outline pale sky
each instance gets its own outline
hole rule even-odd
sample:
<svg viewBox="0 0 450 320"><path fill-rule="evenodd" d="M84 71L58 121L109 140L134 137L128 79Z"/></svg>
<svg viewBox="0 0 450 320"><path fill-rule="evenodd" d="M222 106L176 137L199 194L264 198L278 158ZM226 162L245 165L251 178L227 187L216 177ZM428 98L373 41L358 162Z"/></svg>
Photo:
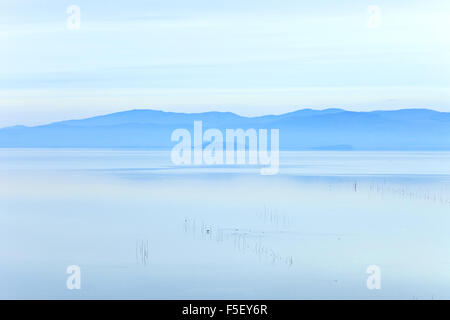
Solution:
<svg viewBox="0 0 450 320"><path fill-rule="evenodd" d="M0 0L0 127L20 124L31 125L139 108L145 108L184 112L229 111L244 115L277 114L303 108L321 108L336 107L352 110L372 110L408 108L429 108L450 112L450 1L342 1L192 0L138 1L49 0L45 1ZM81 9L80 30L72 30L67 27L69 5L76 5Z"/></svg>

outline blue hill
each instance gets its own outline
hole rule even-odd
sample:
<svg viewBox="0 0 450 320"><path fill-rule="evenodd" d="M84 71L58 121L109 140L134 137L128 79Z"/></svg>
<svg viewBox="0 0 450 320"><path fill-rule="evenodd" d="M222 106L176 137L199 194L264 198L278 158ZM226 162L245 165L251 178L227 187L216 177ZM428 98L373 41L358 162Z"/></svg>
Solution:
<svg viewBox="0 0 450 320"><path fill-rule="evenodd" d="M154 110L133 110L78 120L63 121L35 127L17 126L0 129L0 147L59 147L116 148L148 148L169 149L175 144L169 140L172 132L176 128L192 129L194 120L201 120L205 129L216 128L223 130L227 128L268 128L276 128L280 130L280 148L286 150L450 150L450 113L439 112L427 109L405 109L393 111L354 112L341 109L329 109L321 110L304 109L280 115L271 115L256 117L245 117L228 112L182 113L165 112Z"/></svg>

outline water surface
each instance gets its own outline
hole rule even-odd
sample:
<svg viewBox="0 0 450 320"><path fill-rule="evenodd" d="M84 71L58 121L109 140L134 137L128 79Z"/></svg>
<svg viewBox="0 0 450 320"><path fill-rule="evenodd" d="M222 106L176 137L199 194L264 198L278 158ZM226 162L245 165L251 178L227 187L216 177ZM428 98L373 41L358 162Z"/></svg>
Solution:
<svg viewBox="0 0 450 320"><path fill-rule="evenodd" d="M437 299L450 298L450 152L281 152L280 174L273 176L260 176L258 167L173 167L169 152L137 150L26 149L0 149L0 298L46 298L69 299L75 298L226 299L250 299L349 298L364 299L397 298ZM80 265L82 275L81 290L68 290L66 268L70 265ZM381 268L381 290L368 290L366 269L371 264Z"/></svg>

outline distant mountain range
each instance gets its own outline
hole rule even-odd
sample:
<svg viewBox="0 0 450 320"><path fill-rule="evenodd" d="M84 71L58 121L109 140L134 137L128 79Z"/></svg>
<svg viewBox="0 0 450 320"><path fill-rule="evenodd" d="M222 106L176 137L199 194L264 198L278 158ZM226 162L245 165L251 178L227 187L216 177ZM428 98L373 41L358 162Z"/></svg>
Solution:
<svg viewBox="0 0 450 320"><path fill-rule="evenodd" d="M172 131L177 128L193 129L193 121L202 120L204 129L215 128L220 130L242 128L268 129L277 128L280 133L280 149L285 150L450 150L450 113L439 112L427 109L406 109L391 111L354 112L341 109L329 109L321 110L303 109L297 111L280 115L271 115L256 117L244 117L230 112L176 113L153 110L132 110L84 119L64 121L33 127L17 126L0 129L0 147L33 147L128 148L170 149L175 143L170 140Z"/></svg>

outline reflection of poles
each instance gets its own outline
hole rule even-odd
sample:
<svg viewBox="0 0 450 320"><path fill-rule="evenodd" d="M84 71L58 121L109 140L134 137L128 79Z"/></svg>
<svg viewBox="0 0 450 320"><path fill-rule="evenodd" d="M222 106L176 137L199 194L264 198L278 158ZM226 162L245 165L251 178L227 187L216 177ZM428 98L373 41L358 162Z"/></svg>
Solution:
<svg viewBox="0 0 450 320"><path fill-rule="evenodd" d="M187 233L192 233L193 238L195 239L196 231L196 223L195 219L191 220L187 218L185 218L184 221L184 232Z"/></svg>
<svg viewBox="0 0 450 320"><path fill-rule="evenodd" d="M146 265L148 261L148 239L146 242L146 245L144 249L144 265Z"/></svg>
<svg viewBox="0 0 450 320"><path fill-rule="evenodd" d="M234 237L235 241L235 246L239 252L240 251L245 252L246 246L246 240L245 235L237 234L238 235Z"/></svg>
<svg viewBox="0 0 450 320"><path fill-rule="evenodd" d="M263 239L265 232L260 232L254 235L255 232L251 230L241 230L237 228L228 228L223 229L219 227L206 224L202 220L199 230L196 230L195 226L196 222L187 218L184 221L184 230L189 233L193 233L195 239L195 234L200 231L200 238L204 240L208 240L220 242L225 242L233 241L233 246L235 250L244 254L248 253L257 255L259 261L265 261L273 264L278 263L282 263L290 267L293 265L293 256L285 256L268 247L264 246ZM263 215L267 217L267 222L278 225L290 222L290 218L284 214L274 211L265 207ZM147 246L141 248L144 263L147 264L148 254L148 243Z"/></svg>
<svg viewBox="0 0 450 320"><path fill-rule="evenodd" d="M145 241L145 243L142 239L141 241L137 241L136 246L136 259L138 264L148 265L146 264L148 263L149 251L148 240Z"/></svg>

